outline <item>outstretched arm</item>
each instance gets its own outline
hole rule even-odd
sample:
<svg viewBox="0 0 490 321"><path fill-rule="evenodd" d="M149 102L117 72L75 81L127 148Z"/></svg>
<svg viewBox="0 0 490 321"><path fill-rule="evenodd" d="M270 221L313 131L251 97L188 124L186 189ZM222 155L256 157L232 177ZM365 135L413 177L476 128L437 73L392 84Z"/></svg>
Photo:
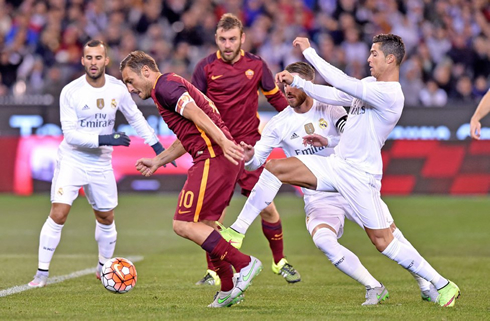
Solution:
<svg viewBox="0 0 490 321"><path fill-rule="evenodd" d="M282 83L290 85L293 87L302 89L307 95L314 99L324 103L335 105L341 105L350 106L353 97L335 88L329 86L314 84L310 81L308 81L298 76L293 76L286 70L277 73L275 78L277 83Z"/></svg>
<svg viewBox="0 0 490 321"><path fill-rule="evenodd" d="M164 166L170 162L174 163L175 159L180 157L187 152L186 151L179 140L175 140L170 147L153 158L143 158L138 160L135 165L136 169L144 176L148 177L152 175L159 167Z"/></svg>
<svg viewBox="0 0 490 321"><path fill-rule="evenodd" d="M477 107L470 121L470 133L472 138L475 139L479 140L480 139L481 129L481 125L480 121L487 115L490 113L490 89L484 96Z"/></svg>
<svg viewBox="0 0 490 321"><path fill-rule="evenodd" d="M299 47L305 57L315 68L326 81L334 87L354 97L364 100L363 93L363 85L361 81L355 78L349 76L320 57L310 45L308 39L303 37L297 37L293 42L293 46Z"/></svg>

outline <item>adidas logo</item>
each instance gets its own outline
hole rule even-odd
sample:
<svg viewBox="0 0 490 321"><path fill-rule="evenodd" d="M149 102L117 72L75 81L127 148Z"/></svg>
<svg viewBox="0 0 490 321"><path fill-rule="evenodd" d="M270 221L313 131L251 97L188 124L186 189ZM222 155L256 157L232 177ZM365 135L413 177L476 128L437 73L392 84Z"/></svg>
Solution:
<svg viewBox="0 0 490 321"><path fill-rule="evenodd" d="M86 110L90 109L86 104L82 109L82 110Z"/></svg>
<svg viewBox="0 0 490 321"><path fill-rule="evenodd" d="M294 134L290 137L291 141L293 139L299 138L299 137L296 133L292 133Z"/></svg>

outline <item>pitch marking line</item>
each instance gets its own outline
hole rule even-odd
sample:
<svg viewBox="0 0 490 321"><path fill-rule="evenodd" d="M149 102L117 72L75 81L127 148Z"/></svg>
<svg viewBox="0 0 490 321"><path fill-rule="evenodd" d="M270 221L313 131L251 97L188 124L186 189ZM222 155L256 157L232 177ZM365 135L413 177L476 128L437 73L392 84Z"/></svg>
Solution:
<svg viewBox="0 0 490 321"><path fill-rule="evenodd" d="M47 285L63 282L70 279L76 278L90 274L95 272L95 268L88 268L83 270L77 271L66 275L48 278ZM25 285L16 286L0 291L0 297L4 297L29 290L34 289L33 287L29 287L26 283ZM132 262L138 262L143 260L145 258L142 256L134 256L132 257L126 257Z"/></svg>

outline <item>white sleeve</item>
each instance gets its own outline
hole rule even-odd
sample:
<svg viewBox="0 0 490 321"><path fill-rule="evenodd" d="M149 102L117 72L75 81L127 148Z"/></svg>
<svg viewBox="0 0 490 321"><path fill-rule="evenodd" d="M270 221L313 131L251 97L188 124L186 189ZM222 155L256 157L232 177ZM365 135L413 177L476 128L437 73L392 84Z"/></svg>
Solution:
<svg viewBox="0 0 490 321"><path fill-rule="evenodd" d="M60 95L60 121L65 141L69 144L75 146L89 148L99 148L98 139L98 134L93 134L82 132L77 131L78 118L74 107L71 103L73 99L68 93L66 89L63 89Z"/></svg>
<svg viewBox="0 0 490 321"><path fill-rule="evenodd" d="M313 48L309 47L302 52L305 57L315 68L326 81L334 87L350 95L368 103L375 108L389 108L396 99L397 95L392 95L388 93L374 81L372 82L363 81L349 76L337 68L331 65L319 56Z"/></svg>
<svg viewBox="0 0 490 321"><path fill-rule="evenodd" d="M120 107L120 111L121 111L128 122L135 130L140 137L144 138L144 143L151 146L155 144L159 141L152 127L150 126L137 106L129 93L125 90L122 99L122 103Z"/></svg>
<svg viewBox="0 0 490 321"><path fill-rule="evenodd" d="M307 95L318 101L329 104L335 105L339 105L350 106L353 99L353 97L335 88L329 86L321 85L314 84L310 81L305 80L298 76L294 76L293 81L291 85L293 87L302 89Z"/></svg>
<svg viewBox="0 0 490 321"><path fill-rule="evenodd" d="M338 89L350 95L360 99L364 101L363 92L364 90L362 82L356 78L350 77L343 72L337 68L331 65L319 56L313 48L309 47L303 51L303 54L307 60L311 63L320 74L329 84Z"/></svg>
<svg viewBox="0 0 490 321"><path fill-rule="evenodd" d="M275 129L275 122L273 117L266 125L263 130L260 140L255 144L254 149L254 155L252 159L245 164L245 170L252 171L257 169L264 164L267 159L274 148L280 147L281 140L277 133Z"/></svg>

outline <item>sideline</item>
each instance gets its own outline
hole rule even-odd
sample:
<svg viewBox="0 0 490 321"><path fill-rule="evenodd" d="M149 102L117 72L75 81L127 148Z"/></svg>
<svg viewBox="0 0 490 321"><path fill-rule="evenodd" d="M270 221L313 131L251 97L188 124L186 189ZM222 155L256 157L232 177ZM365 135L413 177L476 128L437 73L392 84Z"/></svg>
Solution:
<svg viewBox="0 0 490 321"><path fill-rule="evenodd" d="M63 282L70 279L76 278L90 274L95 272L95 268L88 268L83 270L78 271L65 275L48 278L47 285ZM0 291L0 297L5 297L14 294L30 290L35 288L30 287L26 284L24 285L16 286ZM130 256L126 257L132 262L138 262L143 260L145 258L142 256Z"/></svg>

